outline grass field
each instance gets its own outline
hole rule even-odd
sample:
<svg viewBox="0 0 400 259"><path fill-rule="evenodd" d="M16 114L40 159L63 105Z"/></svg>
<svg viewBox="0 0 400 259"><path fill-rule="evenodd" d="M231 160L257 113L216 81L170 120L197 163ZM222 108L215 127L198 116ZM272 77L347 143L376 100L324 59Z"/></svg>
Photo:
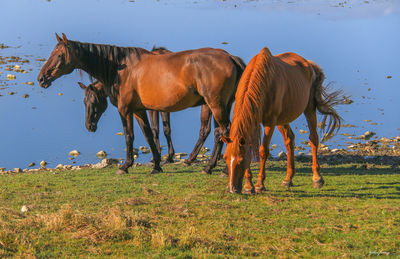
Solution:
<svg viewBox="0 0 400 259"><path fill-rule="evenodd" d="M289 190L279 186L285 174L285 161L269 161L266 183L267 193L259 195L233 195L226 192L227 179L219 176L220 166L212 176L200 174L201 166L184 167L177 165L163 166L165 173L149 176L150 168L144 166L131 169L129 175L115 176L116 168L96 169L85 169L78 171L59 171L5 175L0 175L0 257L10 256L25 257L146 257L162 258L167 257L191 258L256 257L284 258L308 257L374 257L379 256L400 257L400 175L398 170L383 165L368 170L359 164L321 165L326 185L321 189L312 189L310 163L296 163L297 171L293 187ZM29 205L29 212L21 212L22 205ZM253 173L259 167L255 163Z"/></svg>

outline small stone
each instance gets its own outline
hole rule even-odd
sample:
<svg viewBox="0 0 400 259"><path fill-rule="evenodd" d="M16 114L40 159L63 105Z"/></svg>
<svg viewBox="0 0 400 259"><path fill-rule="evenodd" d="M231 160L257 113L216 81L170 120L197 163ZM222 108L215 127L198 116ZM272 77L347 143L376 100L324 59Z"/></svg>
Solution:
<svg viewBox="0 0 400 259"><path fill-rule="evenodd" d="M69 152L69 156L75 156L75 157L80 155L80 152L77 150L73 150Z"/></svg>
<svg viewBox="0 0 400 259"><path fill-rule="evenodd" d="M29 163L28 167L32 167L36 165L34 164L36 163L32 162L30 163Z"/></svg>
<svg viewBox="0 0 400 259"><path fill-rule="evenodd" d="M62 93L58 93L59 96L62 96L64 94Z"/></svg>
<svg viewBox="0 0 400 259"><path fill-rule="evenodd" d="M30 82L26 82L27 85L32 85L30 86L34 85L34 82L28 81Z"/></svg>
<svg viewBox="0 0 400 259"><path fill-rule="evenodd" d="M21 97L26 98L30 97L29 96L29 94L25 94Z"/></svg>
<svg viewBox="0 0 400 259"><path fill-rule="evenodd" d="M57 169L63 169L64 167L64 165L60 164L59 164L54 168Z"/></svg>
<svg viewBox="0 0 400 259"><path fill-rule="evenodd" d="M272 144L271 147L271 149L276 149L277 148L277 144Z"/></svg>
<svg viewBox="0 0 400 259"><path fill-rule="evenodd" d="M45 167L47 164L47 162L43 161L40 162L41 167Z"/></svg>
<svg viewBox="0 0 400 259"><path fill-rule="evenodd" d="M70 170L72 167L72 165L66 165L65 164L64 169Z"/></svg>
<svg viewBox="0 0 400 259"><path fill-rule="evenodd" d="M16 94L14 93L16 92L10 92L7 94L12 95Z"/></svg>
<svg viewBox="0 0 400 259"><path fill-rule="evenodd" d="M281 159L286 159L287 157L286 153L282 151L278 153L278 158Z"/></svg>
<svg viewBox="0 0 400 259"><path fill-rule="evenodd" d="M96 155L97 157L102 158L103 158L107 156L107 153L104 151L103 150L99 151Z"/></svg>
<svg viewBox="0 0 400 259"><path fill-rule="evenodd" d="M306 134L309 132L306 130L301 130L303 129L299 130L299 133L302 134Z"/></svg>
<svg viewBox="0 0 400 259"><path fill-rule="evenodd" d="M388 79L392 78L393 77L389 75L385 77L387 78Z"/></svg>
<svg viewBox="0 0 400 259"><path fill-rule="evenodd" d="M30 210L29 206L25 205L23 205L21 209L21 213L22 211L24 213L29 211Z"/></svg>
<svg viewBox="0 0 400 259"><path fill-rule="evenodd" d="M22 171L22 169L20 168L14 168L14 172L17 173L21 173Z"/></svg>
<svg viewBox="0 0 400 259"><path fill-rule="evenodd" d="M123 136L125 134L123 132L120 132L116 133L116 135Z"/></svg>
<svg viewBox="0 0 400 259"><path fill-rule="evenodd" d="M21 66L17 65L16 66L15 64L14 69L21 69Z"/></svg>

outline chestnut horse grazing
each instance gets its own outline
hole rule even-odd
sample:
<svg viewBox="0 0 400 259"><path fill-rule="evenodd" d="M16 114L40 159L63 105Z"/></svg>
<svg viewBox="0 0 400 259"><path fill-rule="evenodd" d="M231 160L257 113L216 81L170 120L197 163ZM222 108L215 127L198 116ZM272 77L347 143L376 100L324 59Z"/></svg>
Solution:
<svg viewBox="0 0 400 259"><path fill-rule="evenodd" d="M268 48L263 48L248 64L239 83L235 99L234 113L229 138L221 137L227 145L224 157L227 165L229 174L228 192L241 192L243 176L245 177L244 192L249 193L265 191L264 181L265 177L265 163L269 153L269 144L276 125L283 136L287 154L287 175L282 185L288 187L292 185L292 180L295 173L294 162L294 134L288 124L304 113L310 132L310 144L312 148L313 187L318 188L323 187L324 181L320 173L320 167L317 160L317 152L319 143L317 131L317 119L316 110L325 115L324 122L330 117L327 135L331 136L335 130L340 128L341 119L333 107L339 103L340 91L328 94L322 84L324 80L324 75L320 67L311 61L306 60L295 53L285 53L273 56ZM253 186L250 165L252 158L258 157L258 153L261 158L257 185ZM259 126L261 122L264 127L264 139L260 146L260 133Z"/></svg>
<svg viewBox="0 0 400 259"><path fill-rule="evenodd" d="M133 163L133 114L137 120L152 151L154 162L153 173L162 171L160 164L161 157L153 140L153 135L147 117L146 110L172 112L199 105L207 104L219 126L216 134L217 148L212 152L218 154L222 148L222 142L219 136L228 136L230 110L239 80L243 71L243 66L238 63L237 59L225 51L220 49L206 48L158 55L141 48L127 47L120 47L108 45L85 43L69 40L64 34L62 39L56 34L58 42L39 74L38 79L40 86L46 88L50 86L52 82L61 76L70 73L75 69L82 69L103 84L105 92L113 104L117 104L124 130L127 149L127 159L118 172L127 173L129 168ZM218 156L214 156L204 170L208 173L215 167Z"/></svg>

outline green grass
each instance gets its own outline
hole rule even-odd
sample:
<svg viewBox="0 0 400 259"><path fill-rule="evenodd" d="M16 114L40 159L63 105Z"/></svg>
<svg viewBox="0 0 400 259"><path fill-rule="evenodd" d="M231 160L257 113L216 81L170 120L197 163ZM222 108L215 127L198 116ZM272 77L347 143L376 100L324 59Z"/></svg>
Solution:
<svg viewBox="0 0 400 259"><path fill-rule="evenodd" d="M322 165L322 171L326 184L323 189L312 189L310 163L297 163L297 173L294 179L295 186L288 190L279 186L285 175L285 162L269 162L266 182L267 192L259 195L233 195L226 192L227 178L220 177L218 172L211 176L200 174L201 166L184 167L177 165L163 166L165 173L150 176L148 167L131 168L129 175L115 176L116 168L30 173L0 176L0 256L35 257L172 257L187 258L257 257L283 258L304 257L357 257L361 258L383 256L400 257L400 176L398 170L383 165L367 170L356 164ZM24 204L32 208L24 214L20 210ZM258 165L254 164L253 173L257 171Z"/></svg>

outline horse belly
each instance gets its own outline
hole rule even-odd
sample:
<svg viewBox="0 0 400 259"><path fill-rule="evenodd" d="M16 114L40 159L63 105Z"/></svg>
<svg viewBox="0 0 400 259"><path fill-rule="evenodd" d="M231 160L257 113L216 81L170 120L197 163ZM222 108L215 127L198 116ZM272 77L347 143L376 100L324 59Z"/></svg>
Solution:
<svg viewBox="0 0 400 259"><path fill-rule="evenodd" d="M199 95L194 90L188 89L184 89L180 87L169 88L158 87L157 89L142 91L140 92L140 96L142 103L146 109L161 111L172 112L179 111L191 107L199 105L203 103L203 98Z"/></svg>

